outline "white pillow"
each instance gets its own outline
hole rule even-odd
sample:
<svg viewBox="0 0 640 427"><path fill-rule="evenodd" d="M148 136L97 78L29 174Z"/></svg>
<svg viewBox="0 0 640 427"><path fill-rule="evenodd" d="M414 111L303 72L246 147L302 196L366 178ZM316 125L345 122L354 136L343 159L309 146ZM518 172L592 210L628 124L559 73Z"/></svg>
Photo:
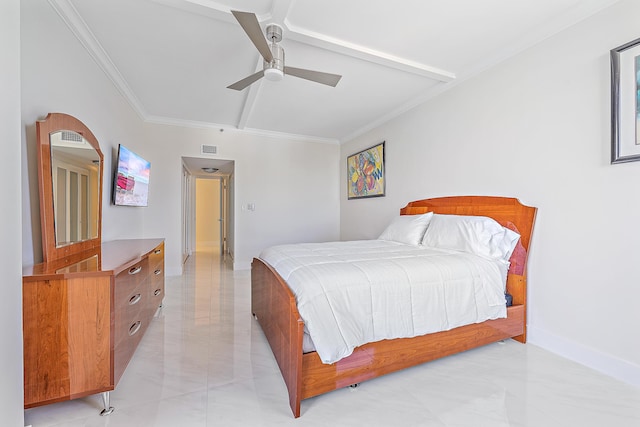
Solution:
<svg viewBox="0 0 640 427"><path fill-rule="evenodd" d="M417 246L421 243L422 239L431 219L433 215L432 211L427 213L419 215L402 215L395 218L387 227L379 237L378 239L398 242Z"/></svg>
<svg viewBox="0 0 640 427"><path fill-rule="evenodd" d="M520 237L518 233L504 227L491 218L480 216L448 215L435 214L432 219L422 241L423 246L461 251L471 253L489 259L501 259L508 261Z"/></svg>

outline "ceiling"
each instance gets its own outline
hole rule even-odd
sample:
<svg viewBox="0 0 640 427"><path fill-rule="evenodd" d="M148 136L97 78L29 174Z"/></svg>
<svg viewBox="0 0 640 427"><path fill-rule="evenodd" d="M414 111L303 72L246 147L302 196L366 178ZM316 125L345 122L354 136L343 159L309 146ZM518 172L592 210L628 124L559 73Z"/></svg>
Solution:
<svg viewBox="0 0 640 427"><path fill-rule="evenodd" d="M48 0L142 118L148 122L246 131L283 137L337 143L351 139L442 92L575 23L612 4L618 0L407 0L394 2L385 0L113 0ZM262 58L229 10L254 12L264 30L267 24L276 23L283 28L282 46L286 52L286 65L343 75L336 88L289 76L278 83L262 79L242 91L230 90L227 86L262 69Z"/></svg>

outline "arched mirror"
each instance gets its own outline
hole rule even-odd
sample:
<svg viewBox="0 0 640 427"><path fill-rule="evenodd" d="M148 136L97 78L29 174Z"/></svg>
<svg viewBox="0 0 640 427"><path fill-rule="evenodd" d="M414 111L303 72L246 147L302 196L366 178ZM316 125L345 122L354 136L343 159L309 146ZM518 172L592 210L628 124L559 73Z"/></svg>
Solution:
<svg viewBox="0 0 640 427"><path fill-rule="evenodd" d="M39 176L43 256L45 263L99 247L101 243L101 226L103 155L97 140L91 131L79 120L69 115L60 113L50 113L45 120L36 122L38 144Z"/></svg>

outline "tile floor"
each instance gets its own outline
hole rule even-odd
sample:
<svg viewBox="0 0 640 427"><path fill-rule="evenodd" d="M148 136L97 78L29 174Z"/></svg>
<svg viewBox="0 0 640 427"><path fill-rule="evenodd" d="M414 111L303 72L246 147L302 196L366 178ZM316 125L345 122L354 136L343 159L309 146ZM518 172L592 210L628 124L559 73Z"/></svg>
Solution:
<svg viewBox="0 0 640 427"><path fill-rule="evenodd" d="M262 331L250 313L250 271L233 271L213 252L198 252L187 261L184 276L167 278L165 303L154 319L115 391L111 393L111 404L117 409L108 417L100 417L101 399L96 396L25 410L25 424L35 427L60 426L145 426L195 427L208 426L370 426L496 427L519 426L640 427L640 390L548 352L531 344L524 345L511 341L495 344L362 383L359 387L343 389L303 401L301 418L295 420L290 412L286 388Z"/></svg>

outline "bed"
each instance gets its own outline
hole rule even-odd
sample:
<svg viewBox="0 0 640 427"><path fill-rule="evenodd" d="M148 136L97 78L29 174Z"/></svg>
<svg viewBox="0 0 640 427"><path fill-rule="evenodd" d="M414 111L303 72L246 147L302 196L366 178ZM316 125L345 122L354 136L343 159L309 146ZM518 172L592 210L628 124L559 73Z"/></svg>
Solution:
<svg viewBox="0 0 640 427"><path fill-rule="evenodd" d="M253 314L263 329L277 362L288 390L290 407L295 418L300 417L300 405L302 400L422 363L509 338L526 343L526 264L537 209L523 205L515 198L480 196L461 196L427 199L411 202L400 210L400 215L423 215L429 212L446 215L483 216L492 218L504 227L518 233L520 237L509 259L509 266L506 275L506 291L512 296L513 304L506 308L506 317L469 324L440 332L430 333L410 338L385 339L357 346L350 355L332 363L323 363L317 352L303 352L304 324L299 312L295 295L289 286L272 265L260 258L255 258L252 263L251 285Z"/></svg>

